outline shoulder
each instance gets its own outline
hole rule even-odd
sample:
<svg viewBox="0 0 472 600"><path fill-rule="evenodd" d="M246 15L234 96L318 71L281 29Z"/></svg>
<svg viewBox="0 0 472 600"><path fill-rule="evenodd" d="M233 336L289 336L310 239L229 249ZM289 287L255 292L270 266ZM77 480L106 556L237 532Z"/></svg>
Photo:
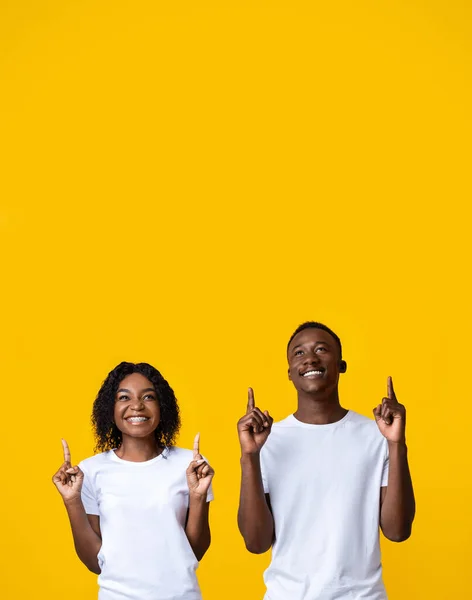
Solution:
<svg viewBox="0 0 472 600"><path fill-rule="evenodd" d="M348 414L348 418L346 420L346 425L352 427L361 428L365 431L369 431L376 435L378 434L383 437L374 419L368 417L354 411L350 410Z"/></svg>
<svg viewBox="0 0 472 600"><path fill-rule="evenodd" d="M272 428L273 429L282 431L288 429L296 428L298 424L298 423L293 414L290 414L290 415L283 419L279 421L274 422Z"/></svg>
<svg viewBox="0 0 472 600"><path fill-rule="evenodd" d="M192 450L179 447L175 446L171 446L166 448L162 457L175 463L185 463L188 467L188 464L192 461L193 457L193 452Z"/></svg>
<svg viewBox="0 0 472 600"><path fill-rule="evenodd" d="M350 436L356 439L362 439L377 448L381 447L384 451L388 444L386 439L380 431L375 420L350 410L346 425L346 433L350 430Z"/></svg>
<svg viewBox="0 0 472 600"><path fill-rule="evenodd" d="M87 458L83 460L79 463L79 467L85 472L91 472L95 471L102 466L110 461L110 453L113 451L109 451L97 454L91 457Z"/></svg>

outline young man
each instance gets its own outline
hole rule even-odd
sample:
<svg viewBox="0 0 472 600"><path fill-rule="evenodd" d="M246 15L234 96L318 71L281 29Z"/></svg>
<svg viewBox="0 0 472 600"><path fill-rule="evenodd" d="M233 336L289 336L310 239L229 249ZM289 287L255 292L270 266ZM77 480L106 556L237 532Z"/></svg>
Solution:
<svg viewBox="0 0 472 600"><path fill-rule="evenodd" d="M399 542L409 538L415 511L415 502L407 458L405 435L405 408L397 401L390 376L387 382L387 395L374 410L375 421L341 407L338 394L338 378L347 368L338 336L325 325L309 321L297 327L288 344L288 374L298 393L298 408L294 414L275 424L267 411L263 412L255 406L253 393L250 388L246 414L237 422L242 455L241 459L242 475L238 525L249 552L262 553L273 547L271 564L263 576L267 589L265 600L383 600L387 598L382 579L379 543L379 525L387 539Z"/></svg>

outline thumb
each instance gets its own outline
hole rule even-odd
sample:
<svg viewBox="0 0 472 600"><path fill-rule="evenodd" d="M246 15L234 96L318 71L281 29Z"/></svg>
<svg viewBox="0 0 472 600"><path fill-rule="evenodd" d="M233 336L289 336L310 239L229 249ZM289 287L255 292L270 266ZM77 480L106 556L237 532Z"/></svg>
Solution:
<svg viewBox="0 0 472 600"><path fill-rule="evenodd" d="M72 475L76 477L76 480L82 480L84 477L84 473L77 465L66 470L66 474Z"/></svg>
<svg viewBox="0 0 472 600"><path fill-rule="evenodd" d="M381 418L382 405L380 404L375 408L373 410L374 417L376 421L379 421Z"/></svg>

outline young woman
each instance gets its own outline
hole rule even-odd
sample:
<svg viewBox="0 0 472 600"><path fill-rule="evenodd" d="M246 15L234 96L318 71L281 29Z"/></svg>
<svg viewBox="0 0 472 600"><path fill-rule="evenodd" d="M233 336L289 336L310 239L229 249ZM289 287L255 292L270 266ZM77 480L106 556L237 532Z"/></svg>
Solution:
<svg viewBox="0 0 472 600"><path fill-rule="evenodd" d="M96 450L101 452L73 467L67 443L63 440L64 462L52 479L62 497L70 520L77 556L93 572L99 574L99 600L200 600L201 596L195 572L198 564L210 545L209 501L213 499L211 484L214 471L199 452L199 435L195 439L193 452L173 446L180 425L179 410L174 393L167 382L155 368L145 363L136 364L123 362L110 372L103 384L94 403L92 417L96 438Z"/></svg>

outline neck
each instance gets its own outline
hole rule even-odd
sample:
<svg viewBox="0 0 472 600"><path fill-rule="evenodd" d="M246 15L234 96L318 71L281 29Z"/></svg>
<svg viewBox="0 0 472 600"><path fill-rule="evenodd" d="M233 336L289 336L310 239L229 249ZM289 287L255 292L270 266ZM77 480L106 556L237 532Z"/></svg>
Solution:
<svg viewBox="0 0 472 600"><path fill-rule="evenodd" d="M120 446L116 451L116 455L120 458L133 462L144 462L152 459L158 456L162 452L162 448L158 447L154 434L144 438L136 438L128 436L124 434L122 442Z"/></svg>
<svg viewBox="0 0 472 600"><path fill-rule="evenodd" d="M330 395L324 395L310 394L303 392L299 392L298 397L298 406L297 410L294 414L295 418L300 421L309 424L321 424L319 425L334 423L340 420L349 412L341 406L339 400L337 387Z"/></svg>

